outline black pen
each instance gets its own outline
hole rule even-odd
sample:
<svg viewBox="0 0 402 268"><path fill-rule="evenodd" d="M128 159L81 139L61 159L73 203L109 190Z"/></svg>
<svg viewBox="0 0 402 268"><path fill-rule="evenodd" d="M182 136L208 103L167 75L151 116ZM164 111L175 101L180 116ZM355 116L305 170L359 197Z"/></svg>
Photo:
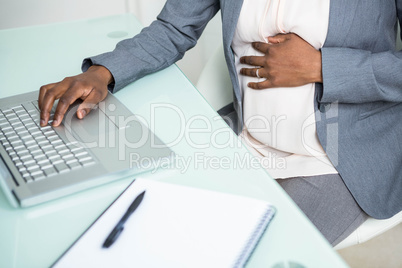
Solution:
<svg viewBox="0 0 402 268"><path fill-rule="evenodd" d="M120 220L106 239L102 247L105 248L109 248L117 239L123 230L124 228L124 224L131 214L135 211L142 201L145 194L145 189L143 192L136 197L126 212Z"/></svg>

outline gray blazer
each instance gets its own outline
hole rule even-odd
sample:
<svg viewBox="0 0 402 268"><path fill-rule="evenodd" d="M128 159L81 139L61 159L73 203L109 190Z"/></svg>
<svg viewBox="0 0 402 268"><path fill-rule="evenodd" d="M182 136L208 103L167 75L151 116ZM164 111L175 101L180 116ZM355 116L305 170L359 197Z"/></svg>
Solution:
<svg viewBox="0 0 402 268"><path fill-rule="evenodd" d="M364 211L375 218L388 218L402 210L402 52L395 52L395 44L398 19L402 20L402 0L331 0L329 28L327 38L322 50L322 60L323 84L317 84L315 102L317 129L319 140L350 191ZM116 47L114 51L84 60L83 67L84 72L92 63L102 65L109 69L114 76L115 84L110 85L110 91L116 92L128 84L148 74L165 68L182 58L185 52L194 46L208 22L220 9L223 23L223 38L224 50L234 90L234 104L241 127L242 117L242 97L235 69L233 52L230 47L243 0L168 0L157 20L135 37L121 42Z"/></svg>

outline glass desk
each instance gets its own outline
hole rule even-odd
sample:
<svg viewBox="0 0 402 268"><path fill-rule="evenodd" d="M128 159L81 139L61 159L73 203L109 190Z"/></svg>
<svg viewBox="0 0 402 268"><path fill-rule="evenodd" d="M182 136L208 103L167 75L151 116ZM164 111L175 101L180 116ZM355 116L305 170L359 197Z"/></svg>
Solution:
<svg viewBox="0 0 402 268"><path fill-rule="evenodd" d="M284 264L291 263L307 267L346 267L344 262L274 180L252 160L252 156L248 152L239 142L237 138L175 65L164 70L146 77L128 86L115 94L128 108L148 122L151 129L176 152L177 157L172 170L151 174L146 174L146 178L257 198L266 200L275 205L278 211L273 221L265 233L249 261L247 267L289 267ZM112 50L117 42L138 33L142 27L132 14L125 14L116 16L40 26L4 30L0 31L0 65L1 98L38 89L42 85L58 81L67 76L79 73L82 59L89 56ZM120 180L41 205L24 209L14 209L9 204L1 191L0 195L0 267L47 267L55 261L123 190L134 178L124 178Z"/></svg>

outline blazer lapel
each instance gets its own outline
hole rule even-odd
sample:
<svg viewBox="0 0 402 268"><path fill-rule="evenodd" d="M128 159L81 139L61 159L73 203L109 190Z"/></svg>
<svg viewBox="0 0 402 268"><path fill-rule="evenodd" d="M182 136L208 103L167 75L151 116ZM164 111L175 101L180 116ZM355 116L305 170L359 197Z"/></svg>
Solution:
<svg viewBox="0 0 402 268"><path fill-rule="evenodd" d="M222 16L223 39L223 43L226 48L230 47L235 31L243 2L243 0L220 0Z"/></svg>
<svg viewBox="0 0 402 268"><path fill-rule="evenodd" d="M330 0L330 4L329 23L327 37L323 47L332 47L334 46L341 47L343 44L354 18L355 12L358 4L360 0Z"/></svg>

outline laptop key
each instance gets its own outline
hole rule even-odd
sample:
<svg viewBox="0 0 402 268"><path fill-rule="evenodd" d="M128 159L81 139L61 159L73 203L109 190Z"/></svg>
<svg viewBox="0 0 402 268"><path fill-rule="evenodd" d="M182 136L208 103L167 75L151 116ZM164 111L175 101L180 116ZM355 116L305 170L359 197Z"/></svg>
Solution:
<svg viewBox="0 0 402 268"><path fill-rule="evenodd" d="M32 160L34 158L30 155L25 155L19 158L21 159L21 160L25 162L26 161Z"/></svg>
<svg viewBox="0 0 402 268"><path fill-rule="evenodd" d="M44 177L44 175L43 171L39 170L35 171L30 173L30 175L34 178L32 179L36 180L41 177Z"/></svg>
<svg viewBox="0 0 402 268"><path fill-rule="evenodd" d="M25 166L29 166L36 163L36 162L33 158L32 160L26 161L24 161Z"/></svg>
<svg viewBox="0 0 402 268"><path fill-rule="evenodd" d="M48 125L40 128L42 132L46 132L48 130L52 130L51 126Z"/></svg>
<svg viewBox="0 0 402 268"><path fill-rule="evenodd" d="M14 124L13 123L13 128L16 130L18 130L22 128L23 129L25 129L25 127L20 121L18 122Z"/></svg>
<svg viewBox="0 0 402 268"><path fill-rule="evenodd" d="M25 147L23 142L21 141L17 141L12 144L12 145L16 150L17 146L19 148Z"/></svg>
<svg viewBox="0 0 402 268"><path fill-rule="evenodd" d="M63 162L61 163L59 163L54 165L56 169L59 173L61 173L65 172L69 170L69 167Z"/></svg>
<svg viewBox="0 0 402 268"><path fill-rule="evenodd" d="M10 142L6 139L2 140L0 140L1 144L5 147L7 146L11 146Z"/></svg>
<svg viewBox="0 0 402 268"><path fill-rule="evenodd" d="M89 152L87 152L83 150L77 153L74 153L75 157L78 158L82 158L90 154L87 153Z"/></svg>
<svg viewBox="0 0 402 268"><path fill-rule="evenodd" d="M13 129L11 125L7 123L3 123L5 124L0 125L1 130L4 132L9 131Z"/></svg>
<svg viewBox="0 0 402 268"><path fill-rule="evenodd" d="M17 111L24 108L21 107L23 106L19 104L13 107L10 108L13 109L15 111Z"/></svg>
<svg viewBox="0 0 402 268"><path fill-rule="evenodd" d="M52 166L51 167L43 170L43 172L47 177L52 175L57 174L57 173L56 169Z"/></svg>
<svg viewBox="0 0 402 268"><path fill-rule="evenodd" d="M48 161L48 162L40 164L39 164L41 168L42 171L43 169L43 171L48 169L53 168L53 163L52 165L50 161Z"/></svg>
<svg viewBox="0 0 402 268"><path fill-rule="evenodd" d="M57 154L53 154L51 155L47 155L49 160L52 160L50 161L54 162L58 160L61 160L61 156Z"/></svg>
<svg viewBox="0 0 402 268"><path fill-rule="evenodd" d="M28 183L29 183L33 182L33 178L31 177L29 172L25 171L21 173L22 176L24 180Z"/></svg>
<svg viewBox="0 0 402 268"><path fill-rule="evenodd" d="M30 155L28 150L24 149L26 150L21 150L17 152L18 156L21 157Z"/></svg>
<svg viewBox="0 0 402 268"><path fill-rule="evenodd" d="M16 113L19 117L21 121L26 118L30 118L29 114L27 114L25 110L21 107L22 108L15 111Z"/></svg>
<svg viewBox="0 0 402 268"><path fill-rule="evenodd" d="M27 170L28 169L24 166L20 166L18 169L19 172L22 173L26 172Z"/></svg>
<svg viewBox="0 0 402 268"><path fill-rule="evenodd" d="M33 114L35 115L31 115L31 118L36 122L38 122L40 118L39 114Z"/></svg>
<svg viewBox="0 0 402 268"><path fill-rule="evenodd" d="M13 112L11 112L5 115L5 116L8 121L17 119L18 121L18 119L17 115Z"/></svg>
<svg viewBox="0 0 402 268"><path fill-rule="evenodd" d="M70 154L65 154L67 155L63 155L62 158L63 159L66 161L74 157L74 155Z"/></svg>
<svg viewBox="0 0 402 268"><path fill-rule="evenodd" d="M60 140L56 140L52 142L52 144L56 149L57 147L57 146L61 145L64 143Z"/></svg>
<svg viewBox="0 0 402 268"><path fill-rule="evenodd" d="M42 133L44 134L44 135L48 137L52 136L57 135L55 131L51 129L49 130L48 130Z"/></svg>
<svg viewBox="0 0 402 268"><path fill-rule="evenodd" d="M70 159L65 162L69 165L73 163L78 163L78 160L75 158L71 159Z"/></svg>
<svg viewBox="0 0 402 268"><path fill-rule="evenodd" d="M62 157L65 156L69 155L73 156L73 155L68 149L64 149L64 150L59 151L59 153Z"/></svg>
<svg viewBox="0 0 402 268"><path fill-rule="evenodd" d="M35 150L31 150L30 148L30 151L33 157L35 158L37 156L43 155L43 153L41 149L39 148Z"/></svg>
<svg viewBox="0 0 402 268"><path fill-rule="evenodd" d="M45 162L44 161L40 163L38 163L38 164L41 170L44 171L46 170L54 167L54 164L49 161Z"/></svg>
<svg viewBox="0 0 402 268"><path fill-rule="evenodd" d="M50 159L52 164L55 165L60 163L64 163L64 161L59 157L61 156L57 156L57 158Z"/></svg>
<svg viewBox="0 0 402 268"><path fill-rule="evenodd" d="M36 101L28 102L30 103L25 103L22 105L28 112L28 110L32 110L33 112L37 112L39 111L38 102L39 101L34 100Z"/></svg>
<svg viewBox="0 0 402 268"><path fill-rule="evenodd" d="M37 138L42 137L46 139L46 138L43 134L40 128L36 125L35 126L31 126L27 127L28 130L31 136L34 136L32 137Z"/></svg>
<svg viewBox="0 0 402 268"><path fill-rule="evenodd" d="M11 125L13 125L19 122L18 118L13 118L8 120Z"/></svg>
<svg viewBox="0 0 402 268"><path fill-rule="evenodd" d="M63 162L63 160L62 160L60 155L54 155L50 157L49 156L50 163L51 161L53 165L54 164L60 162L60 161Z"/></svg>
<svg viewBox="0 0 402 268"><path fill-rule="evenodd" d="M31 144L28 146L27 147L28 150L31 151L32 154L32 151L40 149L39 145L35 143L33 144Z"/></svg>
<svg viewBox="0 0 402 268"><path fill-rule="evenodd" d="M52 149L47 151L46 149L45 153L49 159L51 156L58 155L56 151L57 150ZM43 146L42 149L44 149ZM53 148L52 146L51 148Z"/></svg>
<svg viewBox="0 0 402 268"><path fill-rule="evenodd" d="M27 168L28 171L31 172L35 172L39 170L40 170L39 165L34 164L36 165L31 165L28 167Z"/></svg>
<svg viewBox="0 0 402 268"><path fill-rule="evenodd" d="M14 137L18 138L18 136L13 129L8 129L10 130L4 130L3 132L6 137L10 139L10 138L14 138Z"/></svg>
<svg viewBox="0 0 402 268"><path fill-rule="evenodd" d="M70 151L74 153L75 154L77 154L81 152L85 152L85 150L81 147L73 147L75 148L70 148Z"/></svg>
<svg viewBox="0 0 402 268"><path fill-rule="evenodd" d="M67 150L68 152L69 150L64 144L60 144L60 145L55 146L55 149L60 152L63 151Z"/></svg>
<svg viewBox="0 0 402 268"><path fill-rule="evenodd" d="M14 126L14 128L18 133L19 131L19 133L24 131L24 132L28 133L28 131L27 131L25 126L22 124L17 125L19 126Z"/></svg>
<svg viewBox="0 0 402 268"><path fill-rule="evenodd" d="M60 140L59 136L57 134L53 133L54 134L46 135L45 136L46 138L53 143Z"/></svg>
<svg viewBox="0 0 402 268"><path fill-rule="evenodd" d="M44 139L44 140L37 141L39 145L40 145L43 150L45 150L47 148L51 148L52 146L48 140Z"/></svg>
<svg viewBox="0 0 402 268"><path fill-rule="evenodd" d="M12 128L10 124L7 122L3 122L5 123L0 123L0 128L3 132L4 131L8 130Z"/></svg>
<svg viewBox="0 0 402 268"><path fill-rule="evenodd" d="M80 168L81 166L78 162L78 161L70 163L67 165L72 169Z"/></svg>
<svg viewBox="0 0 402 268"><path fill-rule="evenodd" d="M51 164L50 160L45 157L39 157L34 159L38 162L36 163L42 167L42 170L44 166L51 165Z"/></svg>
<svg viewBox="0 0 402 268"><path fill-rule="evenodd" d="M18 168L23 166L23 164L19 159L15 161L13 161L16 167Z"/></svg>
<svg viewBox="0 0 402 268"><path fill-rule="evenodd" d="M47 138L41 135L37 135L39 136L34 136L34 140L35 138L36 142L40 143L38 142L42 141L48 141L45 139Z"/></svg>
<svg viewBox="0 0 402 268"><path fill-rule="evenodd" d="M30 183L34 182L34 181L32 176L25 176L27 177L23 177L26 182L26 183Z"/></svg>
<svg viewBox="0 0 402 268"><path fill-rule="evenodd" d="M42 150L47 154L53 151L55 152L55 149L54 151L53 147L49 141L45 141L47 142L39 142L40 145Z"/></svg>
<svg viewBox="0 0 402 268"><path fill-rule="evenodd" d="M36 141L32 139L33 140L29 140L24 143L27 145L31 144L36 143Z"/></svg>
<svg viewBox="0 0 402 268"><path fill-rule="evenodd" d="M48 137L47 137L50 142L54 142L55 140L59 140L60 138L56 135Z"/></svg>
<svg viewBox="0 0 402 268"><path fill-rule="evenodd" d="M36 142L35 141L31 135L25 135L27 136L22 136L21 138L25 143L26 144L32 141L32 142Z"/></svg>
<svg viewBox="0 0 402 268"><path fill-rule="evenodd" d="M8 137L8 141L12 144L14 144L14 142L16 142L20 140L18 136L11 136L13 137Z"/></svg>
<svg viewBox="0 0 402 268"><path fill-rule="evenodd" d="M25 126L31 133L32 135L32 132L35 132L39 131L37 125L33 122L25 124Z"/></svg>

